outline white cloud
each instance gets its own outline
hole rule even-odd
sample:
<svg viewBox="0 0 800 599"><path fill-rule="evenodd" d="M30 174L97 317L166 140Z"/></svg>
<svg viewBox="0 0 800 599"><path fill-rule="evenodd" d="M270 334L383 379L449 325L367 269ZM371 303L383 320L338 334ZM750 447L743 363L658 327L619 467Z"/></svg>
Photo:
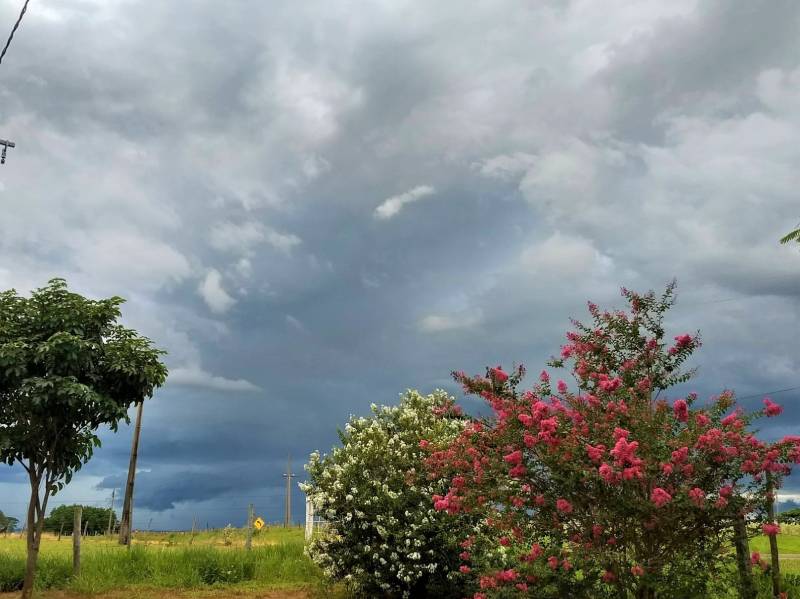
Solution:
<svg viewBox="0 0 800 599"><path fill-rule="evenodd" d="M302 166L302 171L308 180L312 180L331 170L331 164L323 157L314 154L310 154L303 159Z"/></svg>
<svg viewBox="0 0 800 599"><path fill-rule="evenodd" d="M257 222L248 221L238 225L228 221L214 225L210 234L210 244L216 249L224 251L231 251L243 254L249 252L251 248L264 240L265 233L263 225Z"/></svg>
<svg viewBox="0 0 800 599"><path fill-rule="evenodd" d="M167 384L173 385L206 388L214 390L230 392L250 392L262 390L258 386L244 379L229 379L221 376L213 375L196 365L192 365L170 369Z"/></svg>
<svg viewBox="0 0 800 599"><path fill-rule="evenodd" d="M480 324L482 320L482 313L478 310L472 310L468 311L461 311L450 313L431 314L424 317L419 321L418 325L420 330L427 333L434 333L467 329L474 327Z"/></svg>
<svg viewBox="0 0 800 599"><path fill-rule="evenodd" d="M398 195L388 198L377 207L374 213L375 217L381 220L386 220L391 218L398 214L406 204L412 203L418 201L435 193L435 189L428 185L420 185L410 190Z"/></svg>
<svg viewBox="0 0 800 599"><path fill-rule="evenodd" d="M596 275L602 275L612 269L613 264L610 258L601 254L590 241L574 236L565 235L557 231L545 240L526 247L520 255L520 265L522 270L533 276L566 277L578 277Z"/></svg>
<svg viewBox="0 0 800 599"><path fill-rule="evenodd" d="M536 156L523 152L516 152L512 154L503 154L474 163L473 168L477 169L483 176L504 180L510 180L517 179L522 174L528 171L535 164Z"/></svg>
<svg viewBox="0 0 800 599"><path fill-rule="evenodd" d="M611 144L590 144L576 138L571 138L555 147L541 153L538 158L525 173L520 183L520 188L524 195L532 204L554 210L558 212L574 208L573 203L585 204L596 203L596 198L607 172L625 164L625 155Z"/></svg>
<svg viewBox="0 0 800 599"><path fill-rule="evenodd" d="M246 258L241 258L235 265L236 272L243 278L249 278L252 274L252 264L250 259Z"/></svg>
<svg viewBox="0 0 800 599"><path fill-rule="evenodd" d="M286 234L271 230L266 233L266 242L274 248L285 254L290 254L293 248L301 244L302 240L297 236L293 234Z"/></svg>
<svg viewBox="0 0 800 599"><path fill-rule="evenodd" d="M237 301L230 296L222 286L222 275L215 269L211 269L199 286L198 291L210 309L216 313L226 313Z"/></svg>
<svg viewBox="0 0 800 599"><path fill-rule="evenodd" d="M211 231L210 242L213 247L222 251L227 251L244 255L251 255L256 246L262 243L266 243L284 254L290 254L292 249L301 244L302 240L294 234L281 233L265 226L259 222L249 221L240 224L236 224L228 221L214 226Z"/></svg>
<svg viewBox="0 0 800 599"><path fill-rule="evenodd" d="M261 109L265 104L274 106L276 117L272 125L278 135L284 138L286 143L301 149L313 149L335 137L340 131L340 122L343 116L361 105L363 98L361 89L321 63L309 64L279 43L275 43L271 49L277 63L274 70L251 88L245 100L254 108Z"/></svg>
<svg viewBox="0 0 800 599"><path fill-rule="evenodd" d="M106 231L95 231L78 236L68 241L72 246L72 259L76 269L102 281L105 287L114 286L124 289L134 287L153 289L171 282L179 282L190 276L192 270L186 257L173 247L163 241L147 237L131 230L110 230Z"/></svg>
<svg viewBox="0 0 800 599"><path fill-rule="evenodd" d="M304 324L298 319L296 317L287 314L285 318L287 325L293 329L299 332L304 334L308 334L308 331Z"/></svg>

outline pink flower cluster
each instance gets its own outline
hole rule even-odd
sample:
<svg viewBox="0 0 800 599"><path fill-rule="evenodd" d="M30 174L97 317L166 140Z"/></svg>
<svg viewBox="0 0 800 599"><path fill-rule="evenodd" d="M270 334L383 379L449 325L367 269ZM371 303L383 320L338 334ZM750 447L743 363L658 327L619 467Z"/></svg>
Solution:
<svg viewBox="0 0 800 599"><path fill-rule="evenodd" d="M763 402L765 406L764 413L765 411L766 416L771 417L779 415L782 413L783 409L781 406L773 402L768 398L764 398Z"/></svg>
<svg viewBox="0 0 800 599"><path fill-rule="evenodd" d="M683 399L679 399L674 402L673 407L674 414L676 419L681 422L688 422L688 403Z"/></svg>
<svg viewBox="0 0 800 599"><path fill-rule="evenodd" d="M640 307L629 313L592 311L594 323L567 334L569 343L561 348L561 359L571 361L578 389L571 391L561 379L552 388L550 376L543 370L532 390L517 390L517 371L511 377L499 367L489 369L486 377L455 376L468 392L484 397L495 417L472 422L448 449L427 451L433 471L451 482L447 494L434 496L435 509L450 512L475 512L494 533L480 542L496 552L498 538L512 560L515 547L531 547L517 553L515 568L487 571L478 557L461 565L462 574L474 576L480 587L475 599L488 599L535 583L534 577L566 577L593 569L605 583L624 582L627 588L637 588L639 577L666 575L657 566L659 555L629 554L635 540L651 534L663 541L663 546L706 540L738 513L754 509L750 493L770 472L778 482L789 470L789 462L800 463L800 437L788 437L771 446L758 440L750 430L751 417L735 407L732 392L723 391L708 408L697 407L695 393L670 401L658 398L657 391L667 388L680 372L680 365L699 344L699 339L689 334L676 335L674 347L666 347L662 333L642 325L656 299L650 296L632 300ZM778 416L782 408L765 397L762 416ZM761 530L768 535L779 534L778 524L766 523ZM476 549L461 553L463 562L480 552ZM699 518L701 509L703 526L690 527ZM544 540L559 538L557 547ZM642 516L632 521L632 511Z"/></svg>
<svg viewBox="0 0 800 599"><path fill-rule="evenodd" d="M658 509L663 507L672 500L672 496L663 489L659 487L657 487L652 490L651 495L651 500Z"/></svg>
<svg viewBox="0 0 800 599"><path fill-rule="evenodd" d="M509 377L507 373L503 371L502 367L498 365L498 366L490 369L490 373L492 377L496 382L501 383L505 383Z"/></svg>

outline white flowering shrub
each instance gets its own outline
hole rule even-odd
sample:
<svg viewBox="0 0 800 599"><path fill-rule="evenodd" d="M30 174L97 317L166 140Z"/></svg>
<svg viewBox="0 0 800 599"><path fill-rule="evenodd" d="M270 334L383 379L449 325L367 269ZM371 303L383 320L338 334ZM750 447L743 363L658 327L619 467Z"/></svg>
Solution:
<svg viewBox="0 0 800 599"><path fill-rule="evenodd" d="M453 399L443 391L424 396L415 391L406 391L397 407L372 406L372 417L352 417L340 435L342 446L323 456L314 451L306 467L310 482L300 485L329 524L308 545L307 552L331 579L344 581L357 594L368 596L437 597L462 596L450 572L458 568L458 542L470 533L459 529L459 522L467 525L467 515L460 521L434 510L431 497L445 489L448 481L430 480L425 464L427 444L445 444L460 433L464 422Z"/></svg>

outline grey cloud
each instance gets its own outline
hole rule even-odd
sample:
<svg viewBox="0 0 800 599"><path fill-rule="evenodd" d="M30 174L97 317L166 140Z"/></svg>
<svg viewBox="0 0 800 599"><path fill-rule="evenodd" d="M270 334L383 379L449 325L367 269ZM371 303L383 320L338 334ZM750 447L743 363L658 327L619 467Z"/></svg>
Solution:
<svg viewBox="0 0 800 599"><path fill-rule="evenodd" d="M1 170L0 285L27 290L58 274L86 294L126 296L125 319L167 350L172 379L146 407L142 449L142 512L158 526L188 526L185 509L210 509L221 524L242 516L224 506L245 499L227 490L245 484L244 495L279 493L281 462L336 443L335 427L374 402L391 403L406 387L458 389L447 380L452 369L480 372L487 364L524 362L535 370L558 348L570 316L582 317L586 299L619 306L618 287L658 288L677 275L682 297L669 323L677 331L702 329L705 341L694 386L705 395L731 385L743 395L795 386L799 367L793 332L800 313L797 252L775 242L800 216L796 203L800 94L797 7L790 1L749 3L704 2L518 3L372 3L356 12L342 2L127 2L41 2L30 11L3 68L0 132L19 143ZM75 493L89 493L97 479L110 486L125 473L131 430L104 436L104 446L74 481ZM409 205L387 222L374 218L381 201L424 184L436 189L436 197ZM796 393L774 397L788 406L784 422L766 421L763 434L776 436L797 424ZM244 479L267 463L260 488Z"/></svg>
<svg viewBox="0 0 800 599"><path fill-rule="evenodd" d="M800 9L795 2L781 0L777 2L764 1L733 5L723 1L699 3L696 10L690 14L665 20L654 30L631 37L608 48L609 64L600 76L611 86L617 104L615 124L624 138L652 141L654 135L663 134L664 119L678 114L703 115L728 115L751 111L757 103L752 91L756 80L762 69L791 67L800 47L797 33L800 26Z"/></svg>

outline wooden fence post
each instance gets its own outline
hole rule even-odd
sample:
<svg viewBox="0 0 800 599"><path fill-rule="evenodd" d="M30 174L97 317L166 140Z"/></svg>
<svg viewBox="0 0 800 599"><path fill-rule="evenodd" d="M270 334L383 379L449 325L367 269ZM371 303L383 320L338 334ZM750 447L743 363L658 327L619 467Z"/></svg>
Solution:
<svg viewBox="0 0 800 599"><path fill-rule="evenodd" d="M82 508L81 506L75 506L74 511L74 519L72 536L73 540L73 575L77 577L80 573L81 563L81 530Z"/></svg>
<svg viewBox="0 0 800 599"><path fill-rule="evenodd" d="M58 541L60 541L63 533L64 524L62 521L60 528L58 536Z"/></svg>
<svg viewBox="0 0 800 599"><path fill-rule="evenodd" d="M253 525L254 516L254 507L252 503L248 507L248 515L246 535L245 548L248 551L250 551L252 547Z"/></svg>
<svg viewBox="0 0 800 599"><path fill-rule="evenodd" d="M312 502L310 496L306 495L306 510L305 533L305 541L308 542L313 535L314 523L314 507Z"/></svg>

